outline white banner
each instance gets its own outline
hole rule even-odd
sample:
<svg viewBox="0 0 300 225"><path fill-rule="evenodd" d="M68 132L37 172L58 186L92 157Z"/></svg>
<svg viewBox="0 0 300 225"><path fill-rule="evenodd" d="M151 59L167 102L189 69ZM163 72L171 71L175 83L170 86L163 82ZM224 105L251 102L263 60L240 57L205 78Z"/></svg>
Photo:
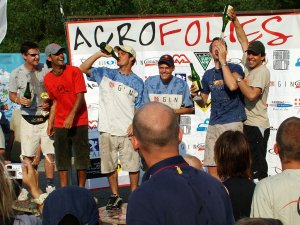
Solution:
<svg viewBox="0 0 300 225"><path fill-rule="evenodd" d="M72 64L78 66L91 55L98 51L101 42L108 42L111 46L122 45L129 45L135 48L137 55L137 61L132 70L144 80L149 76L158 75L157 61L162 54L169 54L173 56L175 63L175 75L191 83L186 79L190 72L189 62L193 62L196 71L202 76L205 71L214 66L209 54L209 45L214 37L220 36L222 21L221 16L176 16L145 18L112 18L100 20L68 22L66 26L68 35L70 60ZM289 14L238 16L250 42L254 40L261 40L266 46L267 67L271 70L271 81L268 102L268 111L271 127L267 158L269 165L269 174L274 174L281 170L278 156L273 153L273 147L278 126L285 118L292 116L300 116L300 27L300 13L291 13ZM186 115L181 117L181 126L185 132L184 141L180 147L181 154L188 153L198 156L201 160L203 158L204 142L210 114L210 106L204 109L196 107L196 115ZM225 40L228 46L228 60L235 63L241 63L242 53L240 45L236 37L233 24L229 23L225 31ZM113 58L96 60L94 67L104 66L112 68L116 68L116 62Z"/></svg>
<svg viewBox="0 0 300 225"><path fill-rule="evenodd" d="M7 28L7 0L0 0L0 44L4 38L6 34Z"/></svg>

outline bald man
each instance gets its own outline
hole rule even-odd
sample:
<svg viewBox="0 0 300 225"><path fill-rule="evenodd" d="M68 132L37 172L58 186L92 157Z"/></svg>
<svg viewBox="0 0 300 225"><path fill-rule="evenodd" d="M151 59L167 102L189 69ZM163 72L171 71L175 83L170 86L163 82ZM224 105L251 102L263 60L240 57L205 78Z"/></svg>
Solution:
<svg viewBox="0 0 300 225"><path fill-rule="evenodd" d="M145 224L161 225L198 224L212 224L216 225L233 224L234 222L230 200L228 195L223 185L216 179L204 172L191 167L179 154L178 145L182 139L182 131L179 127L176 115L170 107L157 102L153 102L145 105L135 114L133 121L133 136L131 140L134 148L137 151L142 155L149 169L144 175L142 185L135 190L131 195L129 199L126 220L126 225Z"/></svg>

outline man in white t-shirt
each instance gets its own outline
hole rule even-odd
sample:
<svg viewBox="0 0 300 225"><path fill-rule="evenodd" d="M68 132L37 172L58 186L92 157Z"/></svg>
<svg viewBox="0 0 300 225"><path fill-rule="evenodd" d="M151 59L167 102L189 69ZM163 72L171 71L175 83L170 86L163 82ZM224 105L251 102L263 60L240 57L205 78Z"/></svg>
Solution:
<svg viewBox="0 0 300 225"><path fill-rule="evenodd" d="M256 186L253 197L250 216L252 217L271 218L280 219L284 225L299 225L300 221L300 141L300 118L296 117L292 117L283 121L281 125L279 126L276 137L276 143L274 146L274 150L280 157L283 172L279 174L266 178L259 182Z"/></svg>

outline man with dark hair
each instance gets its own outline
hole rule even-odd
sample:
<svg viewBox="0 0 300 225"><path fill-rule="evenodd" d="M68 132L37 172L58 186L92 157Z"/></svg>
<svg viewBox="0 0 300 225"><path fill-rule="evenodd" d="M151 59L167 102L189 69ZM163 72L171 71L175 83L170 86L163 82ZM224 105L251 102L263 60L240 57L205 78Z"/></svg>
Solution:
<svg viewBox="0 0 300 225"><path fill-rule="evenodd" d="M276 143L274 146L275 153L278 154L281 161L283 172L279 174L265 178L259 182L256 186L253 198L251 210L251 217L259 217L280 219L285 225L294 225L299 224L300 218L300 140L300 118L296 117L290 117L282 122L278 129L276 136Z"/></svg>
<svg viewBox="0 0 300 225"><path fill-rule="evenodd" d="M204 165L208 168L208 172L212 175L218 178L215 160L214 159L214 146L217 139L224 131L231 130L236 130L243 131L243 122L246 118L243 101L243 97L238 87L235 75L243 77L244 75L242 67L239 65L226 62L227 52L227 46L223 39L216 37L212 41L209 47L210 53L214 61L215 66L205 72L202 79L203 91L201 92L195 92L195 88L192 84L191 91L193 96L197 96L194 99L197 104L201 106L206 106L208 99L210 93L211 95L211 113L205 142Z"/></svg>
<svg viewBox="0 0 300 225"><path fill-rule="evenodd" d="M242 62L245 66L245 80L242 76L235 75L239 88L244 96L245 108L247 119L244 123L244 132L249 143L252 157L252 167L253 179L262 179L268 176L268 167L266 159L267 145L270 133L270 126L267 111L267 101L269 90L270 76L270 72L264 63L266 54L265 51L265 47L263 43L259 41L254 41L249 44L247 37L233 9L232 9L229 14L232 20L236 30L237 37L241 45L244 54Z"/></svg>
<svg viewBox="0 0 300 225"><path fill-rule="evenodd" d="M179 154L178 146L182 139L182 130L180 129L177 117L173 109L161 103L153 102L144 105L140 110L136 112L133 121L133 136L131 140L134 149L142 155L149 169L143 176L143 183L131 195L129 199L126 218L126 225L140 224L167 225L187 224L191 225L202 224L227 225L235 223L232 213L232 209L229 197L223 185L217 180L203 171L197 169L190 166Z"/></svg>
<svg viewBox="0 0 300 225"><path fill-rule="evenodd" d="M173 71L175 70L175 66L173 58L171 55L162 55L158 62L159 76L154 76L148 77L144 85L143 100L143 104L149 103L154 101L163 103L167 105L172 108L177 115L192 113L193 111L193 102L192 102L187 83L183 80L179 78L172 75Z"/></svg>
<svg viewBox="0 0 300 225"><path fill-rule="evenodd" d="M48 127L48 135L54 135L54 142L56 158L56 166L59 173L61 187L64 187L68 185L68 171L72 166L71 160L73 151L74 157L74 166L77 171L78 185L80 187L85 187L86 177L86 168L90 165L88 137L88 115L84 95L86 91L86 86L82 72L77 67L66 65L64 62L64 50L66 49L55 43L51 43L46 47L45 52L47 59L51 64L52 70L44 77L45 86L50 98L53 102L51 109Z"/></svg>
<svg viewBox="0 0 300 225"><path fill-rule="evenodd" d="M117 164L119 159L121 163L122 169L129 172L131 192L138 187L140 163L138 153L133 151L129 138L132 134L132 129L131 125L135 110L141 106L142 101L143 83L142 79L135 74L132 70L133 65L136 59L136 52L131 46L116 46L114 49L118 56L117 64L120 68L116 69L112 69L104 67L92 68L94 62L101 57L111 57L101 51L97 52L80 65L80 69L98 83L99 87L99 112L98 129L100 133L99 137L101 165L101 172L107 174L112 193L105 209L120 209L122 204L122 200L119 195L118 190L118 183Z"/></svg>
<svg viewBox="0 0 300 225"><path fill-rule="evenodd" d="M21 157L28 158L32 163L39 145L41 144L42 151L45 157L45 170L47 181L47 186L46 188L47 192L52 192L55 188L53 184L54 172L54 154L53 139L47 135L48 116L50 105L41 99L41 93L45 92L44 77L49 70L47 66L44 64L39 63L40 57L40 52L37 44L32 42L24 42L21 46L20 51L24 60L24 63L13 71L10 76L9 85L10 90L9 95L10 100L16 104L21 105L21 115L22 113L20 129L21 149ZM24 95L27 85L29 84L31 95L31 99L27 99Z"/></svg>

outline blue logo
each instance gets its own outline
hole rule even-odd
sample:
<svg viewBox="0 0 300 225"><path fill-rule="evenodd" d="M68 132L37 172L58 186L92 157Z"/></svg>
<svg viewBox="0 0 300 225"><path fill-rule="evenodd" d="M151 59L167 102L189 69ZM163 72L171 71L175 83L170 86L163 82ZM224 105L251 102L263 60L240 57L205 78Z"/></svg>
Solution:
<svg viewBox="0 0 300 225"><path fill-rule="evenodd" d="M280 103L273 103L275 104L270 104L271 107L283 108L292 107L293 105L292 104Z"/></svg>
<svg viewBox="0 0 300 225"><path fill-rule="evenodd" d="M207 128L209 123L209 119L205 119L204 122L205 123L200 123L197 128L196 130L201 132L206 131L207 131Z"/></svg>
<svg viewBox="0 0 300 225"><path fill-rule="evenodd" d="M296 67L300 67L300 59L299 57L295 65Z"/></svg>

